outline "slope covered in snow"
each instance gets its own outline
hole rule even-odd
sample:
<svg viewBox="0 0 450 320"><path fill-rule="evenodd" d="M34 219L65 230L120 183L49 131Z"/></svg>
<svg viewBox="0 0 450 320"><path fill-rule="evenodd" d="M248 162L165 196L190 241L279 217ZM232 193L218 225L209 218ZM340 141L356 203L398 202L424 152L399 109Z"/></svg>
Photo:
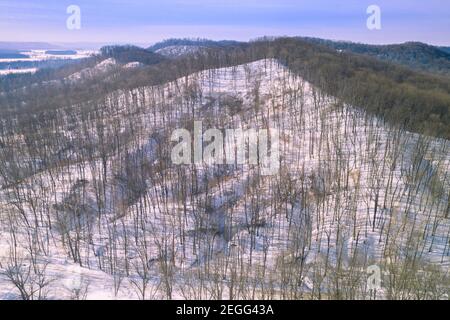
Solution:
<svg viewBox="0 0 450 320"><path fill-rule="evenodd" d="M85 292L87 298L189 298L193 299L284 298L288 299L336 297L368 298L367 267L375 265L388 275L378 296L384 298L418 294L392 280L391 276L411 277L412 281L431 281L431 276L443 280L434 286L439 299L448 297L449 285L444 275L450 264L449 236L450 232L449 195L450 142L406 132L388 125L384 121L326 95L273 60L262 60L235 67L206 70L163 85L111 93L99 104L77 105L57 111L52 128L48 128L45 144L51 155L43 159L29 146L28 152L1 157L6 165L2 171L0 198L0 298L18 298L19 294L10 278L18 268L40 279L52 280L44 288L48 298L74 298ZM280 136L280 170L276 175L262 176L258 165L174 165L170 159L172 130L191 127L194 120L202 120L204 129L277 129ZM14 135L4 139L3 150L30 143L25 135ZM20 162L21 179L13 183L4 178ZM101 66L108 69L114 62L105 60Z"/></svg>
<svg viewBox="0 0 450 320"><path fill-rule="evenodd" d="M188 45L175 45L173 46L169 46L156 50L155 52L162 55L167 57L174 58L189 54L195 53L202 49L202 47L200 46Z"/></svg>

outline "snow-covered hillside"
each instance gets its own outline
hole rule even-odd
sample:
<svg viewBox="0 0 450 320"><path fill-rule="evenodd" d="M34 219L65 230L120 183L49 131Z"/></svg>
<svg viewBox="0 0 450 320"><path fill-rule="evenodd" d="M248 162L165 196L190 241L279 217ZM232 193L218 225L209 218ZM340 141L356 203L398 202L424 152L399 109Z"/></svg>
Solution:
<svg viewBox="0 0 450 320"><path fill-rule="evenodd" d="M449 202L450 142L402 131L354 106L348 106L326 95L273 60L260 60L246 65L202 71L163 85L113 92L97 105L90 102L88 112L82 104L58 110L53 123L41 137L50 155L42 158L25 135L11 135L0 141L4 151L0 198L0 299L20 298L19 292L10 279L16 274L26 273L37 283L46 283L41 293L51 299L77 298L85 294L88 299L188 298L195 299L283 298L288 299L337 297L368 298L367 267L375 265L382 269L384 280L378 294L379 298L406 296L418 294L397 284L398 278L411 276L412 281L433 281L437 298L447 298L450 287L444 275L450 268L450 225ZM280 170L278 174L263 177L257 165L174 165L170 159L172 131L177 128L191 128L193 120L202 120L204 128L277 129L280 133ZM96 66L95 71L116 66L112 58ZM15 170L21 175L14 183L4 178ZM28 146L22 154L5 152L22 146Z"/></svg>
<svg viewBox="0 0 450 320"><path fill-rule="evenodd" d="M156 53L160 54L167 57L174 58L183 56L183 55L195 53L202 49L203 48L202 46L190 45L174 45L172 46L168 46L161 49L156 50Z"/></svg>
<svg viewBox="0 0 450 320"><path fill-rule="evenodd" d="M116 67L117 63L114 58L108 58L95 65L95 66L91 68L87 68L73 74L67 77L66 80L73 81L75 81L83 79L87 79L106 73L110 71Z"/></svg>

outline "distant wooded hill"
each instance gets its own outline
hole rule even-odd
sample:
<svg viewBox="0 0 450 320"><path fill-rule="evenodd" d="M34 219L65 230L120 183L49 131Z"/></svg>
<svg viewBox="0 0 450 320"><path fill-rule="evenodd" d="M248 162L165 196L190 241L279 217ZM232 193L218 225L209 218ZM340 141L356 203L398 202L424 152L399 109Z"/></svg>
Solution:
<svg viewBox="0 0 450 320"><path fill-rule="evenodd" d="M123 46L108 46L102 47L100 51L102 56L106 57L110 57L116 59L119 63L140 62L144 64L149 65L161 62L166 59L163 56L146 49L135 46L129 45Z"/></svg>
<svg viewBox="0 0 450 320"><path fill-rule="evenodd" d="M52 71L41 70L34 75L17 75L0 78L0 86L6 91L26 86L38 82L53 80L88 67L92 67L98 62L112 57L120 63L141 62L146 66L128 71L122 69L113 78L104 76L109 81L107 85L97 80L84 84L68 84L65 91L47 86L41 90L35 86L28 96L21 90L19 98L8 95L0 96L0 104L9 104L9 110L19 110L23 112L23 100L33 99L33 103L26 105L36 109L62 105L91 99L93 95L100 97L113 90L139 87L164 83L202 70L242 64L261 59L273 58L278 60L293 71L328 94L336 97L343 103L347 103L383 117L386 121L412 131L450 139L450 78L439 73L430 73L431 67L425 72L418 66L425 61L420 54L410 53L412 68L406 62L406 48L423 48L422 52L436 53L436 57L442 55L444 62L446 53L434 47L411 44L387 46L376 48L383 58L372 54L364 54L365 50L370 51L373 46L367 45L343 44L337 49L331 41L296 38L280 38L276 39L264 39L247 43L233 43L229 45L208 47L204 50L185 55L174 59L170 59L146 49L133 46L111 46L102 48L101 54ZM430 59L436 69L445 68L447 63L439 64L439 59ZM188 43L183 40L171 40L165 43ZM399 64L395 59L405 61Z"/></svg>
<svg viewBox="0 0 450 320"><path fill-rule="evenodd" d="M340 41L334 41L315 38L300 38L303 40L311 43L320 44L336 50L371 56L384 61L388 61L406 66L415 70L450 76L450 47L437 47L418 42L409 42L401 44L383 45L370 45L366 44Z"/></svg>
<svg viewBox="0 0 450 320"><path fill-rule="evenodd" d="M226 40L216 41L205 39L191 39L185 38L183 39L168 39L157 43L149 47L148 50L155 52L159 50L163 49L167 47L178 46L194 46L198 47L217 48L223 48L233 46L238 46L242 44L242 42L231 40Z"/></svg>

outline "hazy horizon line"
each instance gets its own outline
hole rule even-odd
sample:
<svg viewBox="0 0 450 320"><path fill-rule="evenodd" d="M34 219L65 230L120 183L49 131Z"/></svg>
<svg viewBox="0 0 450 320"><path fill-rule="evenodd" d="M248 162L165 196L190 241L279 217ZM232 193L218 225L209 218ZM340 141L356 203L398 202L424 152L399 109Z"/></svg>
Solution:
<svg viewBox="0 0 450 320"><path fill-rule="evenodd" d="M32 43L39 44L57 45L61 46L76 45L76 46L83 45L99 46L108 45L134 45L144 47L150 46L170 39L191 40L195 40L199 39L203 40L222 41L235 41L245 43L256 41L265 37L272 38L310 38L340 42L378 46L379 45L398 45L408 43L423 43L431 46L440 47L450 47L450 43L442 44L438 44L430 42L426 42L419 40L408 40L396 42L375 43L341 39L326 38L322 37L308 36L270 36L265 35L246 40L238 40L231 38L219 38L179 37L169 37L163 38L157 41L125 41L121 40L113 41L63 41L41 40L4 40L0 39L0 43L7 44L5 43L14 44L28 44Z"/></svg>

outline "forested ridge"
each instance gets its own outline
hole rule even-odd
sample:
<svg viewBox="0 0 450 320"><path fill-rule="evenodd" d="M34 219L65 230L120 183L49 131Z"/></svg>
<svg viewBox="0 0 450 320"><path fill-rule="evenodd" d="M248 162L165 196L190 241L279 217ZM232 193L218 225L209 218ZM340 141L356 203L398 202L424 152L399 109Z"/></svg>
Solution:
<svg viewBox="0 0 450 320"><path fill-rule="evenodd" d="M0 77L0 299L318 299L447 299L450 295L450 210L449 141L441 138L448 136L448 80L361 55L343 52L292 38L279 38L223 47L212 47L170 58L133 46L104 47L96 56L53 70L42 70L33 75ZM278 144L277 170L269 175L262 174L263 162L222 164L209 161L220 153L237 154L239 147L250 155L253 143L243 141L211 150L206 133L201 147L212 151L196 163L177 164L173 159L175 146L179 144L172 134L180 129L191 137L199 120L205 129L214 128L214 144L227 129L278 131L278 138L270 137L271 155ZM368 280L373 270L379 270L382 283L375 289Z"/></svg>
<svg viewBox="0 0 450 320"><path fill-rule="evenodd" d="M450 138L450 79L443 77L420 73L406 68L372 58L348 53L340 53L327 49L323 46L311 45L301 40L289 39L279 39L272 43L273 54L296 72L333 95L341 98L348 103L384 117L393 124L404 125L409 130L435 136Z"/></svg>
<svg viewBox="0 0 450 320"><path fill-rule="evenodd" d="M120 46L103 48L101 55L55 70L43 70L34 75L16 75L0 78L1 88L11 89L0 97L1 112L15 110L20 112L28 107L35 110L51 109L81 101L88 96L92 98L100 97L112 90L159 84L205 69L236 65L264 58L275 58L306 79L342 101L383 117L392 124L400 126L412 131L439 137L450 138L450 79L446 77L418 72L401 66L362 55L345 52L338 52L325 46L296 38L281 38L273 40L263 40L240 44L234 43L230 46L208 48L199 52L175 59L168 59L144 49L131 46L126 47ZM144 62L147 66L136 70L115 72L114 77L97 78L82 84L70 84L46 86L43 90L40 85L29 86L35 83L42 83L71 73L87 66L91 66L108 57L113 57L123 63L134 61ZM14 92L14 88L28 86L29 90L21 91L19 98Z"/></svg>
<svg viewBox="0 0 450 320"><path fill-rule="evenodd" d="M184 39L168 39L157 43L149 47L148 50L152 51L156 51L170 46L190 46L216 48L224 48L232 46L238 46L244 43L232 40L225 40L217 41L206 39L193 38L193 39L186 38Z"/></svg>
<svg viewBox="0 0 450 320"><path fill-rule="evenodd" d="M299 39L312 43L323 45L335 50L371 56L384 61L391 62L408 67L414 70L419 71L443 75L450 76L450 52L448 47L438 47L419 42L408 42L400 44L378 45L372 45L343 41L334 41L316 38L303 37Z"/></svg>

